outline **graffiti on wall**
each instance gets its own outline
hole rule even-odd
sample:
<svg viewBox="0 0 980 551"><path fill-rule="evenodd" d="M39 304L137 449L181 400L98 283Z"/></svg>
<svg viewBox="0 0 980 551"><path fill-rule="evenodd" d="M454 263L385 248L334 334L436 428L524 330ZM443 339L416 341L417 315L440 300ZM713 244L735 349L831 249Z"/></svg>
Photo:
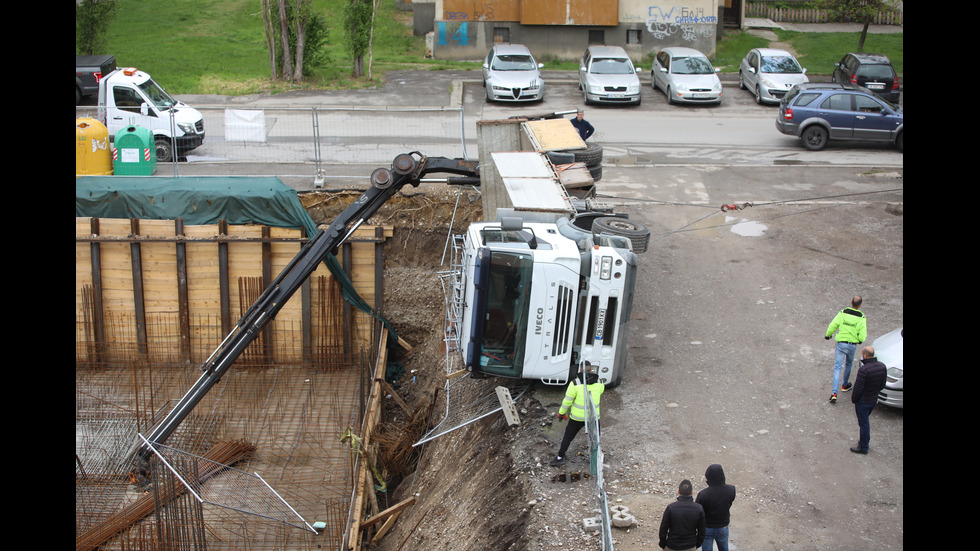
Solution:
<svg viewBox="0 0 980 551"><path fill-rule="evenodd" d="M710 15L706 13L704 8L695 8L674 6L669 8L665 8L658 6L649 6L646 21L647 30L657 39L664 39L670 37L677 37L689 41L694 41L700 38L714 36L718 19L717 15Z"/></svg>

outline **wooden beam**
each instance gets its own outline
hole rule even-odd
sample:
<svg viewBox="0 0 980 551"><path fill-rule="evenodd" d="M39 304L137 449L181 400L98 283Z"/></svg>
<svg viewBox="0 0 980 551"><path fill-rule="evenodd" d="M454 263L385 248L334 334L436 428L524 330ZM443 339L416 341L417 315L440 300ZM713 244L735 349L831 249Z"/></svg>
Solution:
<svg viewBox="0 0 980 551"><path fill-rule="evenodd" d="M360 528L363 529L383 521L388 517L396 513L398 513L415 503L416 498L413 496L365 520L360 524Z"/></svg>

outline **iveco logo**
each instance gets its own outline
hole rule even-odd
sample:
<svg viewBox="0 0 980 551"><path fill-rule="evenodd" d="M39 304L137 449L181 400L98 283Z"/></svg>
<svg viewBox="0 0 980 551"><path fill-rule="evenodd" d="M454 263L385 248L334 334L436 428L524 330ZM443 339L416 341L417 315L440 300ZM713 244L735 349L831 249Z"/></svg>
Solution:
<svg viewBox="0 0 980 551"><path fill-rule="evenodd" d="M535 335L541 335L543 330L543 320L544 308L538 308L536 313L535 326Z"/></svg>

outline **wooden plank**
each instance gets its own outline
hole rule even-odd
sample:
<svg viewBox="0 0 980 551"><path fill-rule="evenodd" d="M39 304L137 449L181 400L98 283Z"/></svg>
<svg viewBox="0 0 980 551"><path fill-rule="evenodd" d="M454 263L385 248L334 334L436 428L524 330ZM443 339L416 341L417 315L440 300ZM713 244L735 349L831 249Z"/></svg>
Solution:
<svg viewBox="0 0 980 551"><path fill-rule="evenodd" d="M360 525L360 529L364 529L380 522L392 515L400 512L415 503L416 499L413 495L407 499L392 506L376 515L364 520Z"/></svg>

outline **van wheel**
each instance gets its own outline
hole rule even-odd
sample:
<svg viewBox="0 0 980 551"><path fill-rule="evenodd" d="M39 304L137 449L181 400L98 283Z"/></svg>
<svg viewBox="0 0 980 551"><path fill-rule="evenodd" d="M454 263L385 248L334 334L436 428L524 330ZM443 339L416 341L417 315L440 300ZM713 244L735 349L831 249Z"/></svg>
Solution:
<svg viewBox="0 0 980 551"><path fill-rule="evenodd" d="M175 157L172 143L170 139L166 137L160 136L155 138L155 145L157 161L160 162L172 162Z"/></svg>
<svg viewBox="0 0 980 551"><path fill-rule="evenodd" d="M592 226L593 235L598 235L602 234L619 236L628 238L631 242L634 253L641 253L646 251L648 246L651 231L644 225L625 218L617 217L601 217L595 219Z"/></svg>

